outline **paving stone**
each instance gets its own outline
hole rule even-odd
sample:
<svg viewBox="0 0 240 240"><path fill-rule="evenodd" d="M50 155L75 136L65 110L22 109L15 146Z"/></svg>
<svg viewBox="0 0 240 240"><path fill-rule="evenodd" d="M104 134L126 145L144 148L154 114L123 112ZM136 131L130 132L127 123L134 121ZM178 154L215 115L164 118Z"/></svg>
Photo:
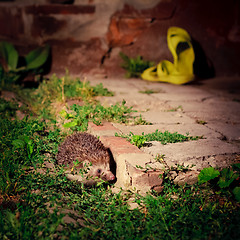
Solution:
<svg viewBox="0 0 240 240"><path fill-rule="evenodd" d="M215 156L221 155L232 156L234 159L235 154L239 154L240 150L238 146L222 141L218 139L202 139L195 141L191 141L179 143L175 143L163 145L158 142L152 142L153 145L150 147L144 147L142 151L152 154L154 157L158 154L165 154L165 160L169 166L175 166L178 164L184 164L184 166L189 166L193 165L197 166L197 169L201 169L210 165L213 164L216 166L219 164L215 164Z"/></svg>
<svg viewBox="0 0 240 240"><path fill-rule="evenodd" d="M163 124L145 125L141 125L127 126L122 124L114 123L113 124L116 128L120 130L120 132L124 134L128 134L131 132L134 134L138 135L142 135L142 133L146 134L155 132L157 130L162 131L160 132L168 131L172 133L177 132L180 134L186 135L187 133L191 136L203 136L204 138L211 139L222 138L222 134L208 127L209 126L194 123L190 123L186 124L185 123L179 124L167 124L161 123Z"/></svg>
<svg viewBox="0 0 240 240"><path fill-rule="evenodd" d="M157 111L159 112L153 111L150 111L142 113L143 118L153 124L180 124L180 123L184 124L191 123L191 124L195 122L195 121L196 120L192 119L181 112L176 111L172 112L165 112Z"/></svg>
<svg viewBox="0 0 240 240"><path fill-rule="evenodd" d="M240 141L240 124L228 124L220 122L211 122L207 124L208 128L214 130L214 131L219 133L223 136L229 141Z"/></svg>
<svg viewBox="0 0 240 240"><path fill-rule="evenodd" d="M211 99L211 101L197 102L192 103L190 102L186 102L181 104L183 108L183 111L190 117L201 120L210 121L217 121L227 123L240 123L240 103L231 101L223 101L220 99Z"/></svg>
<svg viewBox="0 0 240 240"><path fill-rule="evenodd" d="M176 89L172 90L166 90L165 94L157 93L154 96L158 99L162 101L177 102L177 103L182 102L182 103L187 102L199 101L200 102L204 100L209 98L214 97L214 95L210 93L202 91L202 90L191 88L187 87L189 88L181 88L176 91Z"/></svg>

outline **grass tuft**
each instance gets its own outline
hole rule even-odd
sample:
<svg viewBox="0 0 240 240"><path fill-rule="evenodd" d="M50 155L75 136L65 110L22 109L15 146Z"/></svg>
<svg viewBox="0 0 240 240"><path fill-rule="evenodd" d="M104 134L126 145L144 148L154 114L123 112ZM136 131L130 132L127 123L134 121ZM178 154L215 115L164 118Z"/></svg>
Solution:
<svg viewBox="0 0 240 240"><path fill-rule="evenodd" d="M158 130L155 131L155 132L147 134L142 133L142 135L135 135L131 132L128 134L120 134L116 133L115 136L125 138L133 144L139 147L143 147L146 142L154 141L158 141L162 144L164 145L168 143L185 142L183 141L197 140L203 138L203 136L195 136L195 137L187 135L183 135L176 132L174 133L170 133L169 131L161 132Z"/></svg>

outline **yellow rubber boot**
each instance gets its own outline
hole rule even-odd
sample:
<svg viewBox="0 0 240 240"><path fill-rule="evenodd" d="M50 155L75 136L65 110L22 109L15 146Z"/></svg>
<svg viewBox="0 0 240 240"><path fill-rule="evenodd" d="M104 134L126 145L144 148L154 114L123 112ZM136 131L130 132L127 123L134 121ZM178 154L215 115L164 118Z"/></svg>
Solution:
<svg viewBox="0 0 240 240"><path fill-rule="evenodd" d="M149 68L144 71L141 76L144 80L153 81L169 82L169 83L181 85L189 82L194 80L193 68L193 64L195 56L191 41L191 37L189 35L184 29L176 27L171 27L168 29L167 40L169 49L172 53L174 62L172 64L170 61L166 60L161 61L157 66Z"/></svg>

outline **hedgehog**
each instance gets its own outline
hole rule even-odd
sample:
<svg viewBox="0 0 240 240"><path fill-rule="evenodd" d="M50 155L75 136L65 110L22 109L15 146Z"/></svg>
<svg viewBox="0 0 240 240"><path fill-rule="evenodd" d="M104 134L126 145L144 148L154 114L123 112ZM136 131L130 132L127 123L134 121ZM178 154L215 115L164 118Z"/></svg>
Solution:
<svg viewBox="0 0 240 240"><path fill-rule="evenodd" d="M101 179L105 181L111 182L115 180L115 176L110 169L110 166L112 162L110 150L104 146L100 140L94 136L88 133L74 133L74 134L67 136L65 140L60 145L58 149L57 160L57 165L63 165L69 169L71 169L71 174L67 174L69 178L74 180L74 179L84 183L85 185L90 186L95 185ZM72 175L73 169L78 170L82 174Z"/></svg>

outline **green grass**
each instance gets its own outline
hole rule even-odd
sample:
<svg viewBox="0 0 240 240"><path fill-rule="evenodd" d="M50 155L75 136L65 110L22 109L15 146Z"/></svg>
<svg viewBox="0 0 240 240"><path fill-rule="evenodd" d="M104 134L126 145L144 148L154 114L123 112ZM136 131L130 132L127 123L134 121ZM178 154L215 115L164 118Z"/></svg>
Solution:
<svg viewBox="0 0 240 240"><path fill-rule="evenodd" d="M135 117L130 114L136 111L130 107L126 106L126 101L123 100L121 103L117 103L109 107L105 107L98 103L87 102L82 106L74 104L69 108L71 109L61 111L60 113L64 119L68 120L68 122L62 125L66 128L70 128L75 131L86 131L88 128L88 122L91 121L97 125L101 125L103 121L108 121L126 124L143 125L147 125L152 124L142 119L141 115Z"/></svg>
<svg viewBox="0 0 240 240"><path fill-rule="evenodd" d="M65 135L52 121L39 120L27 117L22 120L15 119L15 106L10 107L11 103L3 101L3 105L9 107L1 108L0 129L0 239L110 239L238 239L240 234L239 224L240 218L239 204L232 197L210 185L177 186L168 179L164 177L164 190L159 194L153 192L143 196L133 192L127 192L113 193L109 185L101 185L97 187L88 188L67 179L62 168L57 166L51 171L45 168L46 160L54 164L58 146ZM138 207L133 209L129 208L129 202L134 202ZM156 132L150 136L155 139L160 133ZM182 139L176 133L176 138L183 140L190 138L186 136ZM70 217L66 223L66 216ZM11 113L5 114L8 110Z"/></svg>
<svg viewBox="0 0 240 240"><path fill-rule="evenodd" d="M148 95L156 93L165 93L165 91L161 89L153 90L155 89L147 89L143 91L139 91L139 93L147 94Z"/></svg>
<svg viewBox="0 0 240 240"><path fill-rule="evenodd" d="M162 144L164 145L168 143L174 143L200 139L203 136L195 136L195 137L187 135L183 135L176 132L174 133L170 133L169 131L161 132L158 130L155 131L155 132L147 134L142 133L142 135L136 135L131 132L128 134L120 134L116 133L115 136L121 137L125 138L133 144L140 148L141 147L147 142L154 141L158 141Z"/></svg>
<svg viewBox="0 0 240 240"><path fill-rule="evenodd" d="M6 101L5 99L1 98L0 99L0 118L11 118L16 117L16 110L18 110L18 104L12 101Z"/></svg>
<svg viewBox="0 0 240 240"><path fill-rule="evenodd" d="M55 120L58 114L64 119L69 121L62 126L73 130L82 131L86 131L88 127L88 122L92 121L99 126L104 121L113 121L119 123L141 125L151 124L143 119L141 115L135 117L130 114L136 111L126 105L126 101L123 100L121 103L117 103L108 107L104 107L99 102L95 100L95 96L112 96L115 94L106 88L100 83L95 86L90 85L90 83L86 81L81 81L77 78L73 79L69 77L68 72L64 77L60 78L54 75L48 80L44 80L39 86L38 88L33 91L32 89L21 89L18 92L19 97L21 97L30 110L41 118L46 119ZM68 100L73 99L79 100L79 104L68 105Z"/></svg>
<svg viewBox="0 0 240 240"><path fill-rule="evenodd" d="M125 53L120 52L120 54L119 54L123 61L123 62L121 65L122 68L126 70L125 78L131 78L135 77L139 78L145 69L154 66L154 62L143 60L144 59L140 56L135 57L137 58L131 58L124 54Z"/></svg>
<svg viewBox="0 0 240 240"><path fill-rule="evenodd" d="M53 119L56 117L56 110L54 105L59 103L64 105L68 100L73 99L77 99L81 101L88 102L92 101L95 96L112 96L115 94L107 90L101 83L95 86L91 86L88 81L82 81L78 78L73 79L68 75L68 71L64 76L60 78L54 74L49 79L42 82L37 89L20 89L18 92L19 97L21 98L30 109L34 113L44 118Z"/></svg>

